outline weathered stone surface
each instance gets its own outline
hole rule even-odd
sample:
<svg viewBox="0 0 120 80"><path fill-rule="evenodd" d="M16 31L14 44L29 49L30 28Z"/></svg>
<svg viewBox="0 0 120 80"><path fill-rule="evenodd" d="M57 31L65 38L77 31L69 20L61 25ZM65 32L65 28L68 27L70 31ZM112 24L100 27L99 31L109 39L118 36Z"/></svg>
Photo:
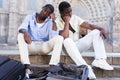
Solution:
<svg viewBox="0 0 120 80"><path fill-rule="evenodd" d="M106 41L112 44L112 47L107 47L106 45L107 51L112 52L120 52L120 27L119 29L120 23L120 16L119 14L120 10L119 6L120 2L119 0L66 0L71 4L73 9L73 13L76 14L82 18L93 24L98 25L105 28L107 31L109 35L109 39ZM55 8L55 13L57 17L59 15L58 6L61 1L64 1L62 0L43 0L18 0L20 1L14 0L3 0L1 4L2 4L1 8L0 9L0 44L16 45L17 43L17 29L18 27L22 22L25 15L30 14L35 11L39 12L40 11L42 6L48 3L52 3ZM32 6L31 4L32 2Z"/></svg>

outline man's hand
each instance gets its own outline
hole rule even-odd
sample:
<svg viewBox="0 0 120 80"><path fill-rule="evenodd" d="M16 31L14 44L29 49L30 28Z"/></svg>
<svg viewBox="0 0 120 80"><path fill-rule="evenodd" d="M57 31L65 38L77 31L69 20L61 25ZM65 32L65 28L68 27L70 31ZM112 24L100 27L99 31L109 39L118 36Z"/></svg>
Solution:
<svg viewBox="0 0 120 80"><path fill-rule="evenodd" d="M55 18L55 13L51 13L50 16L50 17L53 21L57 18Z"/></svg>
<svg viewBox="0 0 120 80"><path fill-rule="evenodd" d="M31 44L32 41L30 36L29 35L26 31L25 29L22 29L18 31L23 34L24 34L24 39L27 44Z"/></svg>
<svg viewBox="0 0 120 80"><path fill-rule="evenodd" d="M70 16L65 16L63 17L62 18L65 23L64 28L64 29L60 31L60 36L61 34L64 38L68 38L69 36L69 28Z"/></svg>
<svg viewBox="0 0 120 80"><path fill-rule="evenodd" d="M30 36L29 36L27 32L25 34L24 32L24 37L25 41L27 44L31 44L32 41Z"/></svg>
<svg viewBox="0 0 120 80"><path fill-rule="evenodd" d="M63 19L65 23L69 23L70 22L70 18L72 17L68 16L64 16Z"/></svg>
<svg viewBox="0 0 120 80"><path fill-rule="evenodd" d="M53 12L50 16L50 18L51 18L53 23L52 30L55 30L56 32L57 28L55 20L55 14Z"/></svg>
<svg viewBox="0 0 120 80"><path fill-rule="evenodd" d="M108 37L108 35L104 28L100 27L99 26L90 24L86 22L83 22L81 25L81 27L92 30L97 29L102 33L99 34L103 35L104 39L107 39Z"/></svg>

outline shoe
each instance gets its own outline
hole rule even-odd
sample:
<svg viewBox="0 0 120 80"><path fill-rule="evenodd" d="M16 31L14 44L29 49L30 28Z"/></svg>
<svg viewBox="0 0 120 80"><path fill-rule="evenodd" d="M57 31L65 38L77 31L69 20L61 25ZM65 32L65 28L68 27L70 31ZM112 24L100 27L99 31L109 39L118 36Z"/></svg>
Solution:
<svg viewBox="0 0 120 80"><path fill-rule="evenodd" d="M26 73L26 79L27 79L31 78L28 76L30 75Z"/></svg>
<svg viewBox="0 0 120 80"><path fill-rule="evenodd" d="M91 66L88 65L88 71L89 69L88 77L89 79L96 80L96 77L91 67Z"/></svg>
<svg viewBox="0 0 120 80"><path fill-rule="evenodd" d="M106 70L113 70L113 67L108 64L105 59L95 59L92 63L93 66Z"/></svg>
<svg viewBox="0 0 120 80"><path fill-rule="evenodd" d="M29 69L26 69L26 79L29 79L30 78L29 75L30 74L34 73Z"/></svg>
<svg viewBox="0 0 120 80"><path fill-rule="evenodd" d="M26 69L26 73L31 74L33 73L33 71L29 69Z"/></svg>

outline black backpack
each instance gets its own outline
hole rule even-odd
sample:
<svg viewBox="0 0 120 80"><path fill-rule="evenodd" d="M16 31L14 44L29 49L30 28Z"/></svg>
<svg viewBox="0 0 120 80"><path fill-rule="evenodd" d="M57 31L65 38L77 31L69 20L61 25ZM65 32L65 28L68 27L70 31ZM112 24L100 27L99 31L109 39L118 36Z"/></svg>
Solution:
<svg viewBox="0 0 120 80"><path fill-rule="evenodd" d="M45 79L49 80L53 80L51 79L56 80L54 79L58 80L56 79L60 80L58 79L63 80L89 80L88 75L88 67L85 65L77 66L74 64L59 63L59 65L57 66L52 66L46 69L42 69L30 75L32 78L38 78L35 80L47 80Z"/></svg>
<svg viewBox="0 0 120 80"><path fill-rule="evenodd" d="M77 66L74 64L73 64L59 63L59 66L55 66L48 69L49 73L50 72L52 73L47 76L56 78L60 79L59 78L63 80L68 80L66 79L71 80L89 80L88 77L88 67L85 65Z"/></svg>
<svg viewBox="0 0 120 80"><path fill-rule="evenodd" d="M0 56L0 80L24 80L25 76L25 67L21 62L10 58L5 56Z"/></svg>

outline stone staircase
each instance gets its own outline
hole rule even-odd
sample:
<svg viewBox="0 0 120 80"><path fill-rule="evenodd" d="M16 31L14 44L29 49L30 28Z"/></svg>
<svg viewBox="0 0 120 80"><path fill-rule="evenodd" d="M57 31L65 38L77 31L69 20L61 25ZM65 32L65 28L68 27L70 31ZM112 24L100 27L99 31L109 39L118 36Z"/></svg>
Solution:
<svg viewBox="0 0 120 80"><path fill-rule="evenodd" d="M112 71L108 71L93 67L95 73L98 79L99 80L120 80L120 53L107 53L108 59L107 57L107 62L113 66L114 68L114 70ZM40 67L44 67L48 66L49 61L50 59L50 55L30 55L30 58L33 69L36 70L40 68ZM7 56L13 59L21 61L20 60L19 51L17 50L0 50L0 55L3 56ZM92 52L83 52L82 55L84 59L85 59L88 64L91 64L94 59L94 53ZM62 54L61 58L61 62L70 63L74 63L69 56Z"/></svg>

